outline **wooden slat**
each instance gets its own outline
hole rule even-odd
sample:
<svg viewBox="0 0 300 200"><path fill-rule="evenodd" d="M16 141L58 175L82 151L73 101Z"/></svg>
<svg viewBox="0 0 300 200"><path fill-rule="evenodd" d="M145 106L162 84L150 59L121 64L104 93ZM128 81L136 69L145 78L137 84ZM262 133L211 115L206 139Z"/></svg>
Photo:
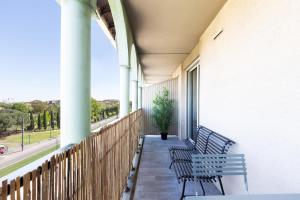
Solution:
<svg viewBox="0 0 300 200"><path fill-rule="evenodd" d="M30 173L28 173L24 175L23 180L23 199L25 200L29 200L31 196L30 187Z"/></svg>
<svg viewBox="0 0 300 200"><path fill-rule="evenodd" d="M59 154L58 157L58 164L59 162L58 167L58 197L62 197L62 154Z"/></svg>
<svg viewBox="0 0 300 200"><path fill-rule="evenodd" d="M12 180L10 183L10 200L15 200L15 193L16 185L15 180Z"/></svg>
<svg viewBox="0 0 300 200"><path fill-rule="evenodd" d="M2 200L6 200L7 198L7 191L8 193L7 189L8 187L7 180L4 180L2 183L2 193L1 191L2 196Z"/></svg>
<svg viewBox="0 0 300 200"><path fill-rule="evenodd" d="M48 200L48 190L49 186L48 181L48 173L47 175L48 169L48 163L47 161L43 163L42 166L42 183L41 187L42 185L42 190L41 195L43 200Z"/></svg>
<svg viewBox="0 0 300 200"><path fill-rule="evenodd" d="M104 200L120 200L122 192L127 183L127 177L132 166L132 160L138 148L138 143L142 122L142 113L140 109L123 118L119 119L113 124L108 125L104 127L97 133L90 136L85 139L78 145L73 146L72 148L52 157L50 161L46 161L35 170L13 180L8 185L5 181L1 190L1 199L6 200L8 196L8 188L10 188L9 193L11 200L30 200L65 200L69 199L82 200L91 200L95 199ZM23 190L23 195L19 194Z"/></svg>
<svg viewBox="0 0 300 200"><path fill-rule="evenodd" d="M17 177L16 180L16 186L17 200L21 200L20 186L20 177Z"/></svg>
<svg viewBox="0 0 300 200"><path fill-rule="evenodd" d="M41 169L42 171L41 167L39 167L36 169L37 173L37 199L40 200L42 195L42 190L41 186L42 188L41 183L42 185L41 180Z"/></svg>
<svg viewBox="0 0 300 200"><path fill-rule="evenodd" d="M54 181L55 163L55 156L52 156L50 160L50 171L49 176L50 174L49 182L50 186L49 190L50 192L49 191L50 199L53 200L54 198L54 183L55 179Z"/></svg>
<svg viewBox="0 0 300 200"><path fill-rule="evenodd" d="M67 167L66 164L67 164L66 157L66 152L63 153L62 164L62 191L61 196L62 200L68 199L66 198L67 196L67 183L66 168Z"/></svg>
<svg viewBox="0 0 300 200"><path fill-rule="evenodd" d="M58 174L59 174L58 172L58 168L59 156L57 155L55 155L55 162L56 162L54 167L55 173L54 175L55 179L54 188L55 186L54 191L54 195L53 200L57 200L58 198L57 199L58 187L59 183L58 182L59 179Z"/></svg>
<svg viewBox="0 0 300 200"><path fill-rule="evenodd" d="M31 196L32 200L36 200L37 199L37 195L36 182L36 170L33 170L32 173L32 198Z"/></svg>

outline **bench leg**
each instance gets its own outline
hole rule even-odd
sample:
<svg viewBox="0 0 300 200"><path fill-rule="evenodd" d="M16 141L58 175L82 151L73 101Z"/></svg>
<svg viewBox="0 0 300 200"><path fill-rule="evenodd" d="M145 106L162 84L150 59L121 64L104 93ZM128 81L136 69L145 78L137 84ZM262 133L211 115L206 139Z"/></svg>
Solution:
<svg viewBox="0 0 300 200"><path fill-rule="evenodd" d="M220 184L222 195L226 195L225 194L223 186L220 175L218 178Z"/></svg>
<svg viewBox="0 0 300 200"><path fill-rule="evenodd" d="M172 166L174 162L174 161L172 160L169 166L169 168L170 170Z"/></svg>
<svg viewBox="0 0 300 200"><path fill-rule="evenodd" d="M183 184L182 192L180 200L183 200L185 191L186 179L184 179Z"/></svg>
<svg viewBox="0 0 300 200"><path fill-rule="evenodd" d="M205 196L205 190L203 186L202 181L200 179L200 184L203 192L203 196Z"/></svg>

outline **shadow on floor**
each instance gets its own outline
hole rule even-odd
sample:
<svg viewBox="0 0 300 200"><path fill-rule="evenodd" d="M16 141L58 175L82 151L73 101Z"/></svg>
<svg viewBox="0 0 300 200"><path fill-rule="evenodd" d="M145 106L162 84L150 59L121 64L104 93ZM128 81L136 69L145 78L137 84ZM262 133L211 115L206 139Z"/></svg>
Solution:
<svg viewBox="0 0 300 200"><path fill-rule="evenodd" d="M182 183L178 184L174 171L169 169L168 167L171 161L168 150L169 146L176 145L186 145L176 137L170 137L165 141L161 140L160 137L152 136L145 136L144 144L140 163L134 197L134 200L174 200L179 199L181 194L182 188ZM198 191L198 195L202 195L202 191L199 183L195 184L191 182L187 182L185 195L195 195ZM214 184L210 183L207 183L203 186L205 187L206 195L219 195L220 191L216 188Z"/></svg>

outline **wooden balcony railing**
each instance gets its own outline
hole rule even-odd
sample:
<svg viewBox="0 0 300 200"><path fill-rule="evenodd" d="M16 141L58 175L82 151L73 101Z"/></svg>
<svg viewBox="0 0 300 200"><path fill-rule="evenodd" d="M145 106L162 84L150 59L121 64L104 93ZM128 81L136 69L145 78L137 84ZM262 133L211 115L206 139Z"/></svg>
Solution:
<svg viewBox="0 0 300 200"><path fill-rule="evenodd" d="M9 182L3 181L1 190L1 200L11 199L12 200L19 199L30 200L65 200L69 199L82 200L119 200L127 182L127 177L132 166L132 161L138 146L139 135L141 130L142 114L141 109L102 128L99 132L88 137L79 144L74 145L68 149L46 161L36 169L27 173L21 177L17 177Z"/></svg>

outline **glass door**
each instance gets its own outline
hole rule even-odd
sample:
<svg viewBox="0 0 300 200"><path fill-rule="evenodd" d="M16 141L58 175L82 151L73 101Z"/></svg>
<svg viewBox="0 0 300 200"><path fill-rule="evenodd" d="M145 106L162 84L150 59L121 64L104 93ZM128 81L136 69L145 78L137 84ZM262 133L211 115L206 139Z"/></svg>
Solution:
<svg viewBox="0 0 300 200"><path fill-rule="evenodd" d="M187 90L188 104L188 118L187 116L188 122L188 137L195 141L197 136L198 115L198 71L199 71L197 66L188 71L188 86Z"/></svg>

